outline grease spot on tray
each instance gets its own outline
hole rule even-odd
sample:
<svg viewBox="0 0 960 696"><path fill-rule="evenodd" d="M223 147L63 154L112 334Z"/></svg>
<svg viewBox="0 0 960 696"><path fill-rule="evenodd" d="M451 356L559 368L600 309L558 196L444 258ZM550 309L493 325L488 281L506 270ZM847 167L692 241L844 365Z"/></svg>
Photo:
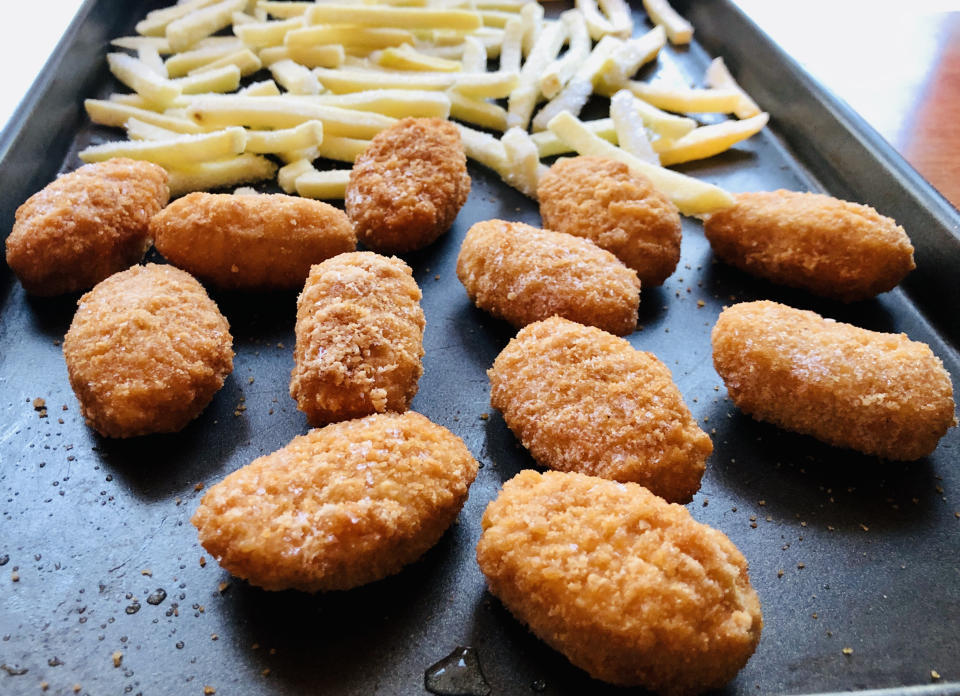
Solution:
<svg viewBox="0 0 960 696"><path fill-rule="evenodd" d="M482 672L477 654L473 648L458 646L453 652L427 669L424 676L425 688L432 693L442 696L487 696L491 695L491 689Z"/></svg>

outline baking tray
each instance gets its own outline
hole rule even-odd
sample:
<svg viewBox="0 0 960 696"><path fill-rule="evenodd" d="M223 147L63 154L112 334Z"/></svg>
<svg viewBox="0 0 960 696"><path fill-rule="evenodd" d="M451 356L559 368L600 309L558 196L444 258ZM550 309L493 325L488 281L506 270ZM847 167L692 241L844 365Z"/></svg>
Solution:
<svg viewBox="0 0 960 696"><path fill-rule="evenodd" d="M533 203L472 163L473 190L451 231L428 249L406 256L424 293L426 367L413 407L461 436L482 466L458 521L424 558L392 578L352 591L317 595L265 592L230 577L203 551L188 520L208 485L308 429L286 391L292 360L295 293L213 293L235 335L235 371L203 415L179 434L120 441L101 439L84 426L68 384L60 346L78 298L37 299L26 296L4 263L0 270L0 694L66 693L111 694L200 694L209 685L219 694L424 694L424 671L460 646L471 646L492 694L627 694L591 680L526 631L487 591L473 556L482 511L507 479L533 463L489 404L486 371L514 331L471 306L453 271L465 231L476 221L497 217L539 224ZM741 82L773 116L768 130L730 152L682 170L735 191L784 188L819 190L870 203L901 221L915 242L918 268L900 288L873 300L845 306L761 282L714 261L697 221L685 219L681 265L662 288L644 289L634 347L653 351L668 364L690 408L716 444L700 491L688 508L696 519L723 530L747 556L766 625L757 652L723 694L809 693L869 689L915 694L960 694L960 431L952 429L931 457L906 465L831 448L752 420L733 408L711 363L709 331L723 304L767 297L875 330L902 331L929 344L953 375L957 392L959 215L858 117L811 79L728 1L675 3L697 26L697 44L667 51L659 63L698 81L711 55L723 55ZM0 139L0 230L9 231L17 205L61 172L77 167L77 148L118 134L89 126L80 101L115 89L103 59L110 37L131 33L134 21L160 2L88 0ZM46 401L46 416L32 405L38 396Z"/></svg>

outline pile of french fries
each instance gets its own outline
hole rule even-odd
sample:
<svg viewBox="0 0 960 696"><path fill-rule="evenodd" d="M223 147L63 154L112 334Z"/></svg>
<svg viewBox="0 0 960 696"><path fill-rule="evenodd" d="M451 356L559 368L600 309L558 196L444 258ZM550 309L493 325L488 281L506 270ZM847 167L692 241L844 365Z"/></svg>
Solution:
<svg viewBox="0 0 960 696"><path fill-rule="evenodd" d="M350 169L317 171L312 162L320 158L351 164L376 134L405 116L455 118L469 157L495 171L509 184L534 199L546 157L571 152L616 158L644 174L687 215L704 214L731 204L732 198L720 188L663 167L715 155L761 130L769 119L734 81L719 57L709 66L702 88L632 79L643 65L654 60L666 42L689 43L693 28L663 0L643 0L654 28L636 37L630 8L624 0L582 0L555 20L545 20L543 7L534 0L184 0L178 4L151 12L135 27L139 35L114 39L113 46L130 51L107 54L110 71L130 92L84 103L94 123L125 129L129 140L91 146L79 153L82 161L93 162L121 156L152 161L168 169L172 195L277 178L283 191L320 199L343 198ZM581 122L579 113L594 93L611 99L609 118ZM736 118L701 126L688 113L730 113ZM270 78L250 82L260 70L269 70Z"/></svg>

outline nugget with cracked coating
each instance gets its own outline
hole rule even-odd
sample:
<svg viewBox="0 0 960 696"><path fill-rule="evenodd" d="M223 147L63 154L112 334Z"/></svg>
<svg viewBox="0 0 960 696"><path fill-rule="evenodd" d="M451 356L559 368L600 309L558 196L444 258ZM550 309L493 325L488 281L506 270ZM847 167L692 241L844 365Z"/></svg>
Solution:
<svg viewBox="0 0 960 696"><path fill-rule="evenodd" d="M207 492L191 521L199 530L200 543L231 573L267 590L297 589L311 592L348 589L392 575L433 546L458 515L479 467L460 438L416 412L379 414L326 426L294 438L288 445L230 474Z"/></svg>
<svg viewBox="0 0 960 696"><path fill-rule="evenodd" d="M806 290L814 294L847 302L869 298L893 288L914 268L913 248L904 230L892 219L881 215L871 207L841 200L821 194L779 191L736 194L734 206L707 216L703 230L717 258L746 272L773 282Z"/></svg>
<svg viewBox="0 0 960 696"><path fill-rule="evenodd" d="M408 265L394 257L388 258L372 252L350 252L313 266L297 304L295 363L290 382L290 393L313 426L386 411L405 411L416 393L422 370L424 315L419 302L422 296Z"/></svg>
<svg viewBox="0 0 960 696"><path fill-rule="evenodd" d="M558 159L541 179L537 189L543 227L590 239L602 248L608 250L636 272L643 286L659 286L673 273L680 258L681 242L681 220L676 206L653 186L649 179L618 161L591 156Z"/></svg>
<svg viewBox="0 0 960 696"><path fill-rule="evenodd" d="M139 262L150 245L148 226L150 218L168 202L167 172L160 166L147 162L116 158L104 162L85 165L70 173L63 175L32 196L17 209L13 228L6 241L6 260L28 293L40 296L50 296L89 289L102 280Z"/></svg>
<svg viewBox="0 0 960 696"><path fill-rule="evenodd" d="M338 254L356 249L356 237L351 224L343 212L323 202L280 194L243 195L202 193L196 192L176 200L150 220L150 230L156 247L171 263L186 270L201 280L226 289L293 289L302 287L312 265Z"/></svg>
<svg viewBox="0 0 960 696"><path fill-rule="evenodd" d="M725 685L747 663L759 640L763 624L758 598L750 583L746 559L722 532L695 521L683 506L668 503L637 484L615 482L581 474L524 470L505 484L498 498L487 506L482 522L483 532L477 547L477 559L491 590L519 620L527 624L534 633L596 679L624 686L640 686L665 695L695 694Z"/></svg>
<svg viewBox="0 0 960 696"><path fill-rule="evenodd" d="M639 483L670 502L688 502L699 488L706 460L712 451L712 440L699 428L672 379L669 369L652 354L636 350L625 340L593 327L588 327L557 317L531 324L521 330L496 359L488 373L491 383L491 404L502 412L506 423L540 464L561 471L574 471L611 479Z"/></svg>
<svg viewBox="0 0 960 696"><path fill-rule="evenodd" d="M539 229L522 223L490 220L474 224L466 235L458 257L456 271L470 298L478 307L518 327L556 315L585 324L593 325L618 335L630 334L636 327L641 284L634 271L628 268L612 254L599 248L589 240L562 233Z"/></svg>
<svg viewBox="0 0 960 696"><path fill-rule="evenodd" d="M368 147L355 161L345 193L345 209L355 227L358 238L369 248L384 253L398 253L412 251L429 245L449 229L468 196L471 182L466 166L465 152L456 125L440 118L406 118L375 136Z"/></svg>
<svg viewBox="0 0 960 696"><path fill-rule="evenodd" d="M722 311L712 331L713 362L736 406L754 418L796 432L810 435L828 444L894 460L914 460L930 454L948 429L956 424L952 385L948 372L926 344L909 340L906 335L870 331L770 301L740 303Z"/></svg>
<svg viewBox="0 0 960 696"><path fill-rule="evenodd" d="M168 265L147 264L116 273L100 283L79 299L78 308L62 345L70 382L88 424L103 436L119 438L179 431L202 412L232 370L232 340L228 323L198 281L185 272Z"/></svg>

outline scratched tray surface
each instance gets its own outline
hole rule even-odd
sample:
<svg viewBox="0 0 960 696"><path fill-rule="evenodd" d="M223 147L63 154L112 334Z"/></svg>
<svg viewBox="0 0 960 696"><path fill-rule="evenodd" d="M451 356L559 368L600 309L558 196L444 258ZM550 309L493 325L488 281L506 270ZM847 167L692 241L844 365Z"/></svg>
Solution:
<svg viewBox="0 0 960 696"><path fill-rule="evenodd" d="M412 407L461 436L482 466L458 521L423 558L394 577L352 591L326 594L268 593L229 577L200 547L189 519L208 485L309 429L288 393L296 293L211 293L232 324L236 369L208 409L180 434L117 441L100 438L84 425L69 386L60 346L77 298L28 298L5 265L0 268L0 561L0 694L33 694L46 681L52 693L149 694L202 693L206 685L223 694L419 694L428 668L460 646L471 646L492 694L621 693L588 678L524 629L487 590L473 555L483 510L508 478L534 464L489 404L487 369L514 331L471 306L455 274L455 257L468 227L495 216L539 225L536 206L486 169L470 164L474 189L450 232L426 250L406 256L423 291L426 319L424 374ZM684 219L682 260L663 288L643 289L639 330L628 339L637 348L652 351L668 364L688 404L716 445L699 493L688 507L696 519L723 530L746 555L763 606L765 627L756 655L721 694L805 693L929 684L936 669L947 694L960 679L960 489L958 429L951 430L931 457L909 464L890 463L832 448L751 420L732 407L711 362L709 331L724 304L767 297L876 330L901 331L930 344L956 379L960 372L956 352L901 290L846 307L773 286L714 262L699 222ZM78 107L83 97L107 94L116 87L103 67L104 39L125 33L155 3L91 2L59 51L66 58L5 135L1 216L7 230L16 205L59 172L77 167L76 148L117 134L89 126ZM777 112L789 106L770 98L771 128L726 154L684 170L733 190L823 188L777 130ZM666 51L659 65L698 82L710 57L697 46ZM76 138L35 131L52 113ZM703 36L721 47L723 36Z"/></svg>

